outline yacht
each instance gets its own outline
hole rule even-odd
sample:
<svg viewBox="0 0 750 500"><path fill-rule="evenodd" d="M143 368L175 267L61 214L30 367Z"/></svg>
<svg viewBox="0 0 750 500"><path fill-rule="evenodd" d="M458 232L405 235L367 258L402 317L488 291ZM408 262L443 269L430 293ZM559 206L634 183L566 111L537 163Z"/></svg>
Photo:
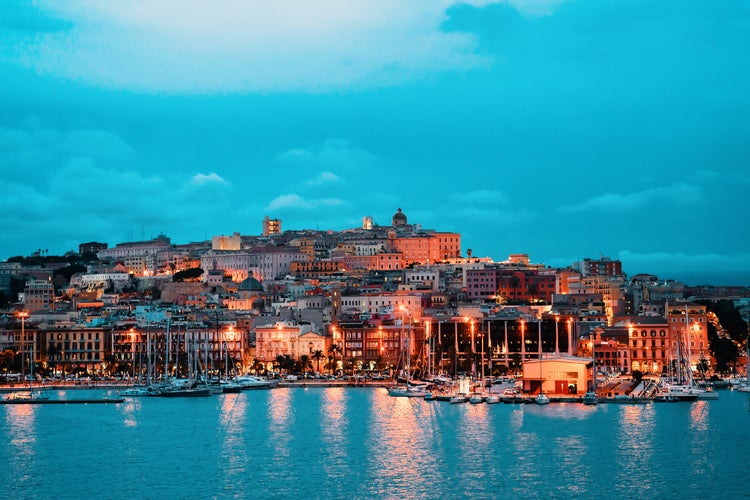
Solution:
<svg viewBox="0 0 750 500"><path fill-rule="evenodd" d="M240 386L241 390L262 389L268 389L276 387L279 384L280 380L276 379L269 379L251 375L242 375L234 379L236 383Z"/></svg>
<svg viewBox="0 0 750 500"><path fill-rule="evenodd" d="M535 399L535 403L541 405L545 405L550 403L550 399L546 394L542 393L540 393Z"/></svg>

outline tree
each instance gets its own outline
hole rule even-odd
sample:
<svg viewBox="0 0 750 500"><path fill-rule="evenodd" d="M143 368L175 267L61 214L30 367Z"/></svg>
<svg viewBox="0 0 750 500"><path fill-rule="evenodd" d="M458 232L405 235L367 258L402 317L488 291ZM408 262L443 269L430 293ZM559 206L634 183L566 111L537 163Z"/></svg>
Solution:
<svg viewBox="0 0 750 500"><path fill-rule="evenodd" d="M325 353L321 350L314 350L311 355L311 359L316 361L316 371L320 373L320 361L325 358Z"/></svg>
<svg viewBox="0 0 750 500"><path fill-rule="evenodd" d="M331 344L328 349L328 353L332 356L332 372L336 372L336 355L337 353L341 354L341 346L338 344Z"/></svg>
<svg viewBox="0 0 750 500"><path fill-rule="evenodd" d="M312 364L309 356L305 354L302 355L301 354L297 364L298 366L298 371L302 372L306 372L308 369L312 368Z"/></svg>
<svg viewBox="0 0 750 500"><path fill-rule="evenodd" d="M191 282L198 281L204 273L203 269L199 268L193 268L178 272L173 275L173 282Z"/></svg>

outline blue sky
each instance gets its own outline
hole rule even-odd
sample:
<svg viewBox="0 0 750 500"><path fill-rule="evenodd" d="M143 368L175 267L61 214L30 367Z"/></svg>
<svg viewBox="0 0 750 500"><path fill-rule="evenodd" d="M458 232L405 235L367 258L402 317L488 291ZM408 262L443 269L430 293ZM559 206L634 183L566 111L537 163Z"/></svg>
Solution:
<svg viewBox="0 0 750 500"><path fill-rule="evenodd" d="M281 218L285 229L343 229L360 226L365 214L386 225L398 207L423 228L461 232L463 248L501 261L511 253L528 253L533 261L561 267L583 257L621 258L626 273L651 272L665 277L712 267L724 272L750 271L749 232L745 202L750 194L750 4L744 1L572 0L452 1L352 0L252 2L38 0L33 2L5 2L0 20L0 258L29 254L39 247L59 254L92 240L111 244L165 233L179 244L231 233L260 234L262 217Z"/></svg>

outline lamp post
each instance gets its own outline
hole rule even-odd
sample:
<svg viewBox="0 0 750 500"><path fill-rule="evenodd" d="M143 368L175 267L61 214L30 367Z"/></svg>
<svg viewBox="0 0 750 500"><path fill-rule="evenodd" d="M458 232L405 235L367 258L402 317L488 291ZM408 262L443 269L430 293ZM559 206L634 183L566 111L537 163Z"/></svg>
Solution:
<svg viewBox="0 0 750 500"><path fill-rule="evenodd" d="M555 355L559 355L559 317L556 313L555 318Z"/></svg>
<svg viewBox="0 0 750 500"><path fill-rule="evenodd" d="M472 352L472 376L475 380L477 371L476 368L476 358L475 339L474 322L472 319L470 322L471 348Z"/></svg>
<svg viewBox="0 0 750 500"><path fill-rule="evenodd" d="M406 308L403 304L398 307L402 315L401 328L401 339L400 343L402 347L402 351L404 354L404 367L405 377L408 381L409 378L410 358L409 339L405 337L405 326Z"/></svg>
<svg viewBox="0 0 750 500"><path fill-rule="evenodd" d="M27 311L19 311L18 316L21 320L21 340L20 344L21 356L21 373L22 377L24 376L25 358L25 346L26 342L25 333L25 320L29 314ZM33 359L30 359L30 366L33 366ZM31 368L32 377L33 375L33 368Z"/></svg>

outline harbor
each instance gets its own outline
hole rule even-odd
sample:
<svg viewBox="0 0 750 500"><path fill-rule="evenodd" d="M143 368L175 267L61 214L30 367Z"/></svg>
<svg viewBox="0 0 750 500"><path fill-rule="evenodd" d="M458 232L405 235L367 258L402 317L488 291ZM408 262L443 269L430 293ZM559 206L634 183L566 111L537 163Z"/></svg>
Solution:
<svg viewBox="0 0 750 500"><path fill-rule="evenodd" d="M674 496L673 482L680 483L680 494L704 498L740 498L746 490L737 478L743 475L742 443L749 441L750 398L740 391L722 390L720 400L677 404L628 405L564 403L541 406L534 404L453 404L390 396L384 387L346 388L296 384L290 387L186 399L133 398L117 405L0 406L0 452L5 459L0 474L8 498L22 498L27 490L42 498L72 498L71 484L85 484L92 498L152 497L161 493L176 497L288 497L303 490L307 498L466 498L469 491L474 498L545 496L591 498L599 495L668 498ZM54 397L101 397L117 395L114 389L65 389ZM670 481L664 481L663 470L670 470ZM564 463L566 474L558 473Z"/></svg>

